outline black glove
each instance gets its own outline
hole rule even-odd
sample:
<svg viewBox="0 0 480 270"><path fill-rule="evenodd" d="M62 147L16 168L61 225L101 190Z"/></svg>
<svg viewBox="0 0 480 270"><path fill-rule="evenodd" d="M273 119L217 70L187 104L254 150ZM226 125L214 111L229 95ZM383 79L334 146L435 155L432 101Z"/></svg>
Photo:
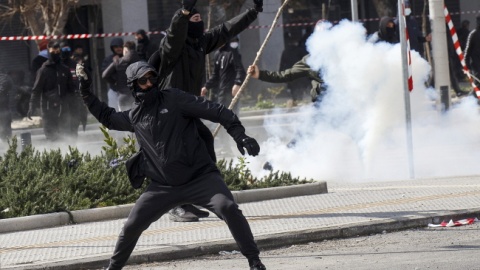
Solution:
<svg viewBox="0 0 480 270"><path fill-rule="evenodd" d="M256 140L244 134L243 134L236 140L237 146L242 155L245 155L245 152L244 148L246 149L248 154L252 156L257 156L260 150L260 147Z"/></svg>
<svg viewBox="0 0 480 270"><path fill-rule="evenodd" d="M263 12L263 0L253 0L253 1L255 5L254 7L257 12Z"/></svg>
<svg viewBox="0 0 480 270"><path fill-rule="evenodd" d="M195 6L195 5L197 1L198 0L182 0L182 3L183 9L188 10L190 12L192 11Z"/></svg>

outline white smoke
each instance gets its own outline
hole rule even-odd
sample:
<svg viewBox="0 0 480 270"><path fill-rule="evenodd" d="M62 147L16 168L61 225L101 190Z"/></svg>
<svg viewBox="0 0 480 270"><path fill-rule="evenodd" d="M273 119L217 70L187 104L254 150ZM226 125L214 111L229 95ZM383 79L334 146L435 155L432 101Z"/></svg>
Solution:
<svg viewBox="0 0 480 270"><path fill-rule="evenodd" d="M261 170L262 162L269 161L275 170L291 172L295 176L311 178L318 180L345 180L349 181L406 179L410 177L409 166L403 81L400 44L374 43L367 41L366 30L361 24L345 20L329 29L325 27L313 33L307 41L308 50L311 56L308 63L314 70L320 70L329 90L317 110L313 106L303 109L302 119L298 119L297 133L302 135L294 148L287 148L288 140L281 139L292 135L284 135L278 128L269 132L269 123L265 124L270 139L261 145L264 159L250 159L251 169L261 175L266 173ZM412 66L414 89L410 94L412 126L414 174L415 178L480 174L480 168L477 164L480 157L479 145L480 133L478 106L473 98L465 98L445 114L439 113L435 106L435 90L424 87L429 75L430 65L417 53L412 51Z"/></svg>

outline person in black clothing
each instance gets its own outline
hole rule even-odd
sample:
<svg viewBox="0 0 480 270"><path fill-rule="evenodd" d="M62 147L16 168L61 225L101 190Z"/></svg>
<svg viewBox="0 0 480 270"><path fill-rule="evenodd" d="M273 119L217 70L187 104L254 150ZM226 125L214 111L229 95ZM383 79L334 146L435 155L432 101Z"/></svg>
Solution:
<svg viewBox="0 0 480 270"><path fill-rule="evenodd" d="M431 34L424 36L417 21L413 15L412 17L412 12L410 2L411 1L405 0L405 6L406 26L409 34L410 50L416 51L424 58L424 42L431 42ZM398 16L395 23L398 28Z"/></svg>
<svg viewBox="0 0 480 270"><path fill-rule="evenodd" d="M183 9L176 11L172 19L171 24L160 44L159 49L149 58L149 63L157 69L159 74L159 89L178 88L198 96L201 96L201 89L205 81L205 56L219 48L225 44L233 37L237 35L246 28L256 19L259 12L263 11L263 0L253 0L255 7L250 9L226 22L207 31L204 31L204 25L201 16L195 8L196 0L182 0ZM168 214L173 221L184 222L198 221L198 217L204 217L208 216L208 212L202 211L190 205L185 205L180 207L176 207ZM214 138L207 126L197 119L196 126L201 137L205 142L209 153L213 161L217 161L214 149Z"/></svg>
<svg viewBox="0 0 480 270"><path fill-rule="evenodd" d="M470 31L469 26L470 28L470 21L468 20L463 20L461 24L461 28L458 29L457 33L460 44L463 51L465 50L465 48Z"/></svg>
<svg viewBox="0 0 480 270"><path fill-rule="evenodd" d="M12 79L5 73L0 70L0 141L5 141L12 136L12 131L11 126L12 118L9 105L10 97L10 92L13 87Z"/></svg>
<svg viewBox="0 0 480 270"><path fill-rule="evenodd" d="M396 24L393 18L387 16L380 18L379 26L379 30L375 33L377 37L378 38L374 41L377 42L387 42L393 44L398 43L399 41Z"/></svg>
<svg viewBox="0 0 480 270"><path fill-rule="evenodd" d="M80 124L82 124L84 132L86 127L88 114L86 109L81 100L77 95L73 95L68 97L67 106L65 106L65 109L70 111L71 118L71 122L60 123L60 125L63 125L65 130L69 130L69 134L74 138L78 137L78 128ZM79 82L76 73L76 66L77 62L73 60L72 55L72 51L69 45L65 43L61 43L61 62L69 68L75 88L78 89ZM79 61L83 63L83 59L75 58Z"/></svg>
<svg viewBox="0 0 480 270"><path fill-rule="evenodd" d="M233 138L242 154L258 155L260 148L256 140L245 134L245 129L235 114L221 105L173 88L160 91L157 86L158 76L155 68L142 61L129 65L126 72L128 85L135 99L135 103L130 110L119 112L100 101L91 93L88 74L83 74L81 66L78 67L81 94L91 113L106 127L114 130L134 132L141 150L128 162L127 169L131 181L135 184L137 179L148 177L151 181L145 191L136 202L118 238L114 253L110 261L109 270L121 269L126 263L143 231L174 206L182 204L195 204L203 206L225 220L242 253L247 259L252 270L261 270L266 269L259 259L259 252L248 223L227 187L215 163L211 158L204 142L199 137L196 125L198 117L221 123ZM133 186L141 187L141 183Z"/></svg>
<svg viewBox="0 0 480 270"><path fill-rule="evenodd" d="M155 51L156 50L156 46L151 43L150 39L146 33L146 31L142 29L139 29L135 34L135 38L137 41L136 51L140 59L147 61Z"/></svg>
<svg viewBox="0 0 480 270"><path fill-rule="evenodd" d="M45 135L48 140L55 141L60 139L61 135L74 136L72 129L67 125L60 125L60 123L71 123L73 118L77 117L76 112L69 110L70 102L76 99L75 94L76 89L69 68L61 63L61 52L60 43L56 41L50 41L48 44L49 58L38 71L30 100L27 116L30 120L39 103L41 103L42 122Z"/></svg>
<svg viewBox="0 0 480 270"><path fill-rule="evenodd" d="M100 71L102 74L108 66L109 67L113 61L118 59L123 56L123 47L124 43L122 38L116 37L111 40L110 48L113 53L103 59L101 66ZM102 101L108 101L109 106L113 107L118 108L118 95L117 88L115 84L108 83L108 87L107 91L102 91L100 96ZM106 82L112 81L116 81L117 78L112 75L112 77L107 79Z"/></svg>
<svg viewBox="0 0 480 270"><path fill-rule="evenodd" d="M243 66L240 53L238 51L239 41L238 37L233 37L230 42L221 47L215 54L214 61L214 68L211 76L202 89L201 95L206 96L209 89L216 89L215 95L218 97L216 101L228 107L239 90L245 78L246 74L245 70ZM234 106L233 111L239 116L239 101Z"/></svg>
<svg viewBox="0 0 480 270"><path fill-rule="evenodd" d="M125 110L130 109L134 100L127 85L127 79L125 73L127 67L131 64L141 60L137 53L135 49L135 43L132 41L127 41L123 46L123 56L120 58L115 58L109 66L103 71L102 76L103 79L107 80L110 85L115 85L118 95L118 110Z"/></svg>

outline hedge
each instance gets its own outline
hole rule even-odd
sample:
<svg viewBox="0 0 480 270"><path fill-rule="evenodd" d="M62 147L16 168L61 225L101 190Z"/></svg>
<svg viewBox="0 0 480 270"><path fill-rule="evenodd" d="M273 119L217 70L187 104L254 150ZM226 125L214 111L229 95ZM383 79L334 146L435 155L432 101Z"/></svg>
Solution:
<svg viewBox="0 0 480 270"><path fill-rule="evenodd" d="M0 219L64 211L69 211L133 203L144 189L133 189L130 185L123 162L136 151L135 140L131 137L125 137L123 146L118 146L117 142L110 136L107 129L102 127L101 129L105 137L106 146L102 147L102 154L95 156L80 152L76 147L69 147L68 152L63 154L59 149L39 152L30 145L18 153L18 142L15 136L9 142L9 147L4 156L0 156ZM216 162L230 190L240 190L311 183L313 180L294 178L287 172L272 172L268 175L260 179L253 176L247 167L244 158L240 158L237 163L223 159ZM148 185L148 179L143 185Z"/></svg>

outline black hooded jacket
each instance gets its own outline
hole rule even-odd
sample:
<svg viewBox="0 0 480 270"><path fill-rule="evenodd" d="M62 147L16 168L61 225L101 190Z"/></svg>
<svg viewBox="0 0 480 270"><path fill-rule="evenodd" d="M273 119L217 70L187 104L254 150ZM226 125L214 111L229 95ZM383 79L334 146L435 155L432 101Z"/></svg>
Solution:
<svg viewBox="0 0 480 270"><path fill-rule="evenodd" d="M178 186L190 182L201 174L219 170L218 169L207 151L205 143L199 136L195 120L199 118L205 119L222 124L234 139L244 134L245 130L238 118L231 110L226 109L223 105L211 102L203 98L189 94L177 89L166 89L162 91L152 88L154 98L149 98L143 102L137 99L131 110L117 112L99 100L93 95L84 96L84 101L92 114L106 127L114 130L134 132L142 150L144 159L140 166L143 174L162 185L169 186ZM133 72L144 68L145 62L140 61L135 64Z"/></svg>
<svg viewBox="0 0 480 270"><path fill-rule="evenodd" d="M242 63L241 56L238 51L238 50L231 48L229 44L226 44L215 53L214 64L214 69L211 76L204 86L208 89L218 89L217 93L219 97L218 102L224 104L224 101L229 101L233 98L232 93L232 89L234 85L241 85L245 79L246 73Z"/></svg>
<svg viewBox="0 0 480 270"><path fill-rule="evenodd" d="M377 42L384 41L389 43L394 44L399 42L399 36L397 32L397 27L394 26L390 31L387 31L387 24L390 22L395 23L393 18L387 16L383 17L382 17L379 23L379 31L377 32L378 38Z"/></svg>
<svg viewBox="0 0 480 270"><path fill-rule="evenodd" d="M155 51L158 44L156 46L152 44L150 39L146 33L145 30L142 29L137 31L137 34L141 35L143 39L138 39L137 42L136 50L139 57L143 60L147 61L150 57Z"/></svg>
<svg viewBox="0 0 480 270"><path fill-rule="evenodd" d="M199 96L204 83L205 73L205 55L219 48L225 44L233 37L237 35L246 28L257 18L258 12L252 8L226 22L207 31L198 38L187 37L189 16L183 15L179 9L172 19L171 24L160 44L159 49L156 54L149 59L149 63L153 65L159 71L160 77L159 89L177 88L193 94Z"/></svg>
<svg viewBox="0 0 480 270"><path fill-rule="evenodd" d="M74 96L76 89L74 82L72 78L72 74L69 68L61 63L56 63L50 60L47 60L38 71L32 91L30 102L30 108L36 108L41 99L42 101L42 109L49 105L48 104L49 100L54 99L64 99L68 96Z"/></svg>
<svg viewBox="0 0 480 270"><path fill-rule="evenodd" d="M112 54L104 58L104 60L102 62L100 72L103 73L110 65L113 61L114 56L116 55L113 48L115 46L123 47L123 43L124 43L122 39L118 37L111 39L110 47ZM117 88L115 84L110 84L109 82L109 88L110 88L115 91L117 91ZM117 78L115 77L110 78L112 79L106 80L109 81L116 81ZM120 57L123 55L119 55Z"/></svg>
<svg viewBox="0 0 480 270"><path fill-rule="evenodd" d="M106 80L111 86L113 86L116 91L122 94L130 94L130 90L127 86L127 78L125 73L128 66L131 64L141 60L136 51L132 50L123 56L117 61L112 61L112 63L104 70L102 74L102 78Z"/></svg>

